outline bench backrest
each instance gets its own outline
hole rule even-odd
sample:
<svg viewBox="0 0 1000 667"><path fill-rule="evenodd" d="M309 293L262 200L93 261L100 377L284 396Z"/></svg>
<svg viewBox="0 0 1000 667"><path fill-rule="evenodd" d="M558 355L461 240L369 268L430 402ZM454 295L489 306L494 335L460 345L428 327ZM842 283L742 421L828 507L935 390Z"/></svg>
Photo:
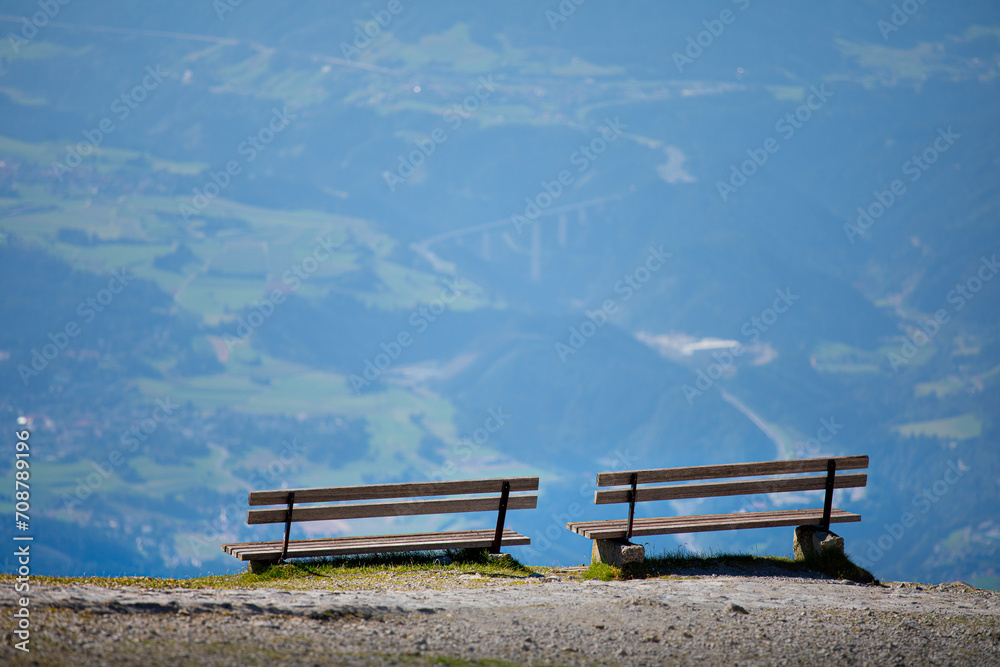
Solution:
<svg viewBox="0 0 1000 667"><path fill-rule="evenodd" d="M501 547L506 513L507 509L534 509L537 504L537 494L525 494L510 496L510 492L538 491L539 477L505 478L368 485L280 490L254 491L249 493L249 505L254 506L282 505L281 508L249 509L247 519L247 524L285 523L284 537L279 561L284 561L288 548L291 522L309 521L419 515L485 511L497 512L497 521L491 551L498 554ZM484 497L446 498L425 498L437 496L476 495L497 494ZM353 502L400 498L409 499L401 502ZM306 507L301 504L340 503Z"/></svg>
<svg viewBox="0 0 1000 667"><path fill-rule="evenodd" d="M848 456L684 467L597 473L597 487L628 487L595 491L595 504L630 503L627 535L631 537L635 502L714 497L762 493L797 492L812 490L826 490L822 525L828 529L832 502L832 493L835 488L865 487L868 476L864 473L836 474L842 470L868 469L868 455ZM767 479L704 482L689 484L676 484L676 482L782 475L822 472L827 474L784 477L771 477ZM637 487L644 484L662 484L658 486Z"/></svg>
<svg viewBox="0 0 1000 667"><path fill-rule="evenodd" d="M638 485L700 480L816 472L828 473L828 461L835 461L836 471L868 468L869 456L854 456L728 464L599 473L597 477L597 487L632 485L634 474ZM819 475L690 484L675 484L637 489L635 502L675 499L699 498L762 493L789 492L825 489L827 475ZM596 490L595 504L624 503L630 502L630 489ZM835 488L864 487L868 476L862 473L836 474Z"/></svg>
<svg viewBox="0 0 1000 667"><path fill-rule="evenodd" d="M538 491L539 477L519 477L506 479L488 479L370 485L279 490L253 491L249 493L249 505L254 506L281 505L281 508L248 510L247 524L284 523L288 520L288 505L294 504L290 518L291 522L451 513L481 511L499 511L505 482L509 482L509 492ZM537 502L537 495L510 495L505 509L535 509ZM480 498L414 499L436 496L469 495L471 494L498 494ZM403 502L361 503L355 501L409 498ZM303 507L299 505L315 503L342 503L333 505Z"/></svg>

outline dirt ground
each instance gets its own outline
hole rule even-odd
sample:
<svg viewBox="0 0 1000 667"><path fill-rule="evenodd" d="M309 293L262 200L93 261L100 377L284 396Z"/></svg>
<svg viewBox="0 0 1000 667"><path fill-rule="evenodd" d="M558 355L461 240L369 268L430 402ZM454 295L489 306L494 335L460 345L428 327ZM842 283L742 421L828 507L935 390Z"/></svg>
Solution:
<svg viewBox="0 0 1000 667"><path fill-rule="evenodd" d="M8 640L0 651L4 664L73 665L380 665L465 664L654 665L671 664L1000 665L1000 595L958 583L929 586L897 583L873 586L804 577L719 574L608 582L580 580L578 573L563 570L525 577L488 576L453 573L387 573L351 587L325 580L306 590L252 589L235 590L110 588L95 586L35 585L32 591L30 654L15 650ZM7 595L0 604L8 638L16 602Z"/></svg>

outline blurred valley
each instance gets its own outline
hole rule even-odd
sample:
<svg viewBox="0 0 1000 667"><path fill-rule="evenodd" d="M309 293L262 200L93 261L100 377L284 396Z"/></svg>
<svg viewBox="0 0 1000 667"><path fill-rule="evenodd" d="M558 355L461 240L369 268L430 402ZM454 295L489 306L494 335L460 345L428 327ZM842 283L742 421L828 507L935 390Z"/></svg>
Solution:
<svg viewBox="0 0 1000 667"><path fill-rule="evenodd" d="M294 3L181 1L150 6L110 1L60 5L41 27L32 22L38 2L7 1L0 23L0 418L6 434L31 429L35 567L47 573L191 575L240 569L218 546L239 539L279 539L279 527L245 526L247 490L526 474L542 476L538 511L511 514L509 524L534 542L510 551L527 564L578 564L589 558L590 543L562 527L569 519L613 517L620 507L596 508L592 495L596 471L852 454L872 456L867 489L838 492L836 504L864 518L840 528L850 553L882 579L966 582L1000 589L1000 427L997 423L1000 367L1000 128L1000 9L973 2L926 4L897 27L890 2L774 8L751 2L587 4L514 2L472 7L455 2ZM790 528L651 538L648 549L742 549L777 555L791 554ZM429 530L487 526L475 514L350 525L348 530ZM802 499L763 495L741 505L734 499L674 502L671 512L762 509ZM299 535L327 535L346 527L307 523ZM13 514L13 483L0 493ZM0 468L13 480L13 455ZM906 512L914 526L896 529Z"/></svg>

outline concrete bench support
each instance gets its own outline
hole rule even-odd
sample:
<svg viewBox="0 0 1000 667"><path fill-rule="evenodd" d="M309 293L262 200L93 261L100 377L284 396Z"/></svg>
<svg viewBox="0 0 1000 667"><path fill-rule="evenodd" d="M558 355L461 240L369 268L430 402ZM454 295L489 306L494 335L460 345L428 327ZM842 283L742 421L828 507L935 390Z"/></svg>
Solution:
<svg viewBox="0 0 1000 667"><path fill-rule="evenodd" d="M635 544L623 539L606 540L596 538L593 542L592 555L592 561L603 563L616 567L620 567L629 563L641 563L644 559L644 546Z"/></svg>
<svg viewBox="0 0 1000 667"><path fill-rule="evenodd" d="M818 558L830 553L843 555L845 547L844 539L836 534L819 526L800 526L795 528L793 542L793 551L795 558L800 560Z"/></svg>

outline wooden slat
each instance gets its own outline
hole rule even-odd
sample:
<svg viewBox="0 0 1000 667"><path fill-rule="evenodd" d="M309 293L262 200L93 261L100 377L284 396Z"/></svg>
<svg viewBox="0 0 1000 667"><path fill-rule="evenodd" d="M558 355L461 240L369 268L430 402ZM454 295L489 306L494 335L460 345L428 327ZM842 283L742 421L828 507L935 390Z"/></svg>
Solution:
<svg viewBox="0 0 1000 667"><path fill-rule="evenodd" d="M680 484L656 487L639 488L636 492L636 502L676 499L697 498L763 493L789 492L825 489L826 475L809 476L690 484ZM630 490L625 489L595 491L595 504L628 503ZM862 487L866 485L867 475L863 473L849 473L835 476L835 488Z"/></svg>
<svg viewBox="0 0 1000 667"><path fill-rule="evenodd" d="M458 538L473 533L482 532L488 529L474 530L446 531L434 533L402 534L367 536L342 536L331 538L318 538L299 540L293 540L297 544L324 544L334 540L339 544L354 544L361 545L373 540L380 543L409 542L432 538L441 539ZM276 545L280 546L282 541L266 541L260 542L235 543L223 545L223 549L228 551L232 547L251 549L255 548L270 549Z"/></svg>
<svg viewBox="0 0 1000 667"><path fill-rule="evenodd" d="M792 460L740 463L629 471L602 472L597 475L597 486L614 486L631 484L631 474L638 473L638 484L660 483L706 479L814 472L826 472L827 462L831 458L837 462L837 471L869 468L869 457L865 455L851 456L816 458Z"/></svg>
<svg viewBox="0 0 1000 667"><path fill-rule="evenodd" d="M279 490L251 491L249 495L249 504L253 506L287 504L288 494L294 492L296 504L301 503L327 502L449 495L480 493L500 493L505 479L477 479L470 480L407 483ZM511 492L526 491L536 491L539 487L539 477L517 477L510 478Z"/></svg>
<svg viewBox="0 0 1000 667"><path fill-rule="evenodd" d="M634 519L632 537L643 536L726 530L780 527L817 524L823 516L823 509L785 510L765 512L747 512L717 515L641 518ZM617 539L626 537L627 519L615 519L606 521L575 522L567 524L567 528L589 539ZM831 523L859 522L861 516L835 508L831 514Z"/></svg>
<svg viewBox="0 0 1000 667"><path fill-rule="evenodd" d="M666 525L681 523L688 525L698 524L711 525L721 522L726 522L733 518L744 518L763 519L797 517L813 518L822 515L822 509L780 509L752 512L741 512L706 515L692 515L672 517L657 517L636 519L648 524L655 525L659 524ZM581 521L566 523L567 529L577 532L599 528L614 527L625 528L628 519L619 518L617 519ZM843 516L849 514L841 510L832 509L831 512Z"/></svg>
<svg viewBox="0 0 1000 667"><path fill-rule="evenodd" d="M500 497L474 498L419 500L403 502L345 504L336 506L302 507L296 506L292 512L292 522L308 521L436 514L482 511L499 511ZM248 525L285 522L287 509L256 509L248 511L247 521ZM537 496L533 495L509 496L507 510L534 509L537 504Z"/></svg>
<svg viewBox="0 0 1000 667"><path fill-rule="evenodd" d="M302 540L293 540L298 545L327 543L333 540L338 544L357 545L364 545L374 541L379 544L404 543L414 543L423 540L457 539L473 534L485 533L493 529L476 529L474 530L448 531L432 533L401 534L370 536L342 536L331 538L317 538ZM281 546L281 541L238 543L223 545L224 550L229 547L237 547L250 549L255 548L271 549L276 545Z"/></svg>
<svg viewBox="0 0 1000 667"><path fill-rule="evenodd" d="M287 558L316 557L373 553L390 553L412 551L428 551L458 548L487 548L493 544L494 529L435 533L362 537L345 537L290 541ZM281 554L282 542L271 542L227 544L222 546L223 551L244 561L255 560L275 560ZM530 538L505 528L502 541L504 546L521 546L530 545Z"/></svg>
<svg viewBox="0 0 1000 667"><path fill-rule="evenodd" d="M763 517L789 515L795 513L812 513L823 510L811 509L773 509L763 511L726 513L703 515L689 515L673 517L640 518L644 521L659 521L668 522L678 520L693 522L704 522L708 523L731 516L750 516ZM609 525L619 521L623 526L628 519L620 518L606 520L592 520L571 522L566 524L568 529L573 530L583 527L589 527Z"/></svg>

